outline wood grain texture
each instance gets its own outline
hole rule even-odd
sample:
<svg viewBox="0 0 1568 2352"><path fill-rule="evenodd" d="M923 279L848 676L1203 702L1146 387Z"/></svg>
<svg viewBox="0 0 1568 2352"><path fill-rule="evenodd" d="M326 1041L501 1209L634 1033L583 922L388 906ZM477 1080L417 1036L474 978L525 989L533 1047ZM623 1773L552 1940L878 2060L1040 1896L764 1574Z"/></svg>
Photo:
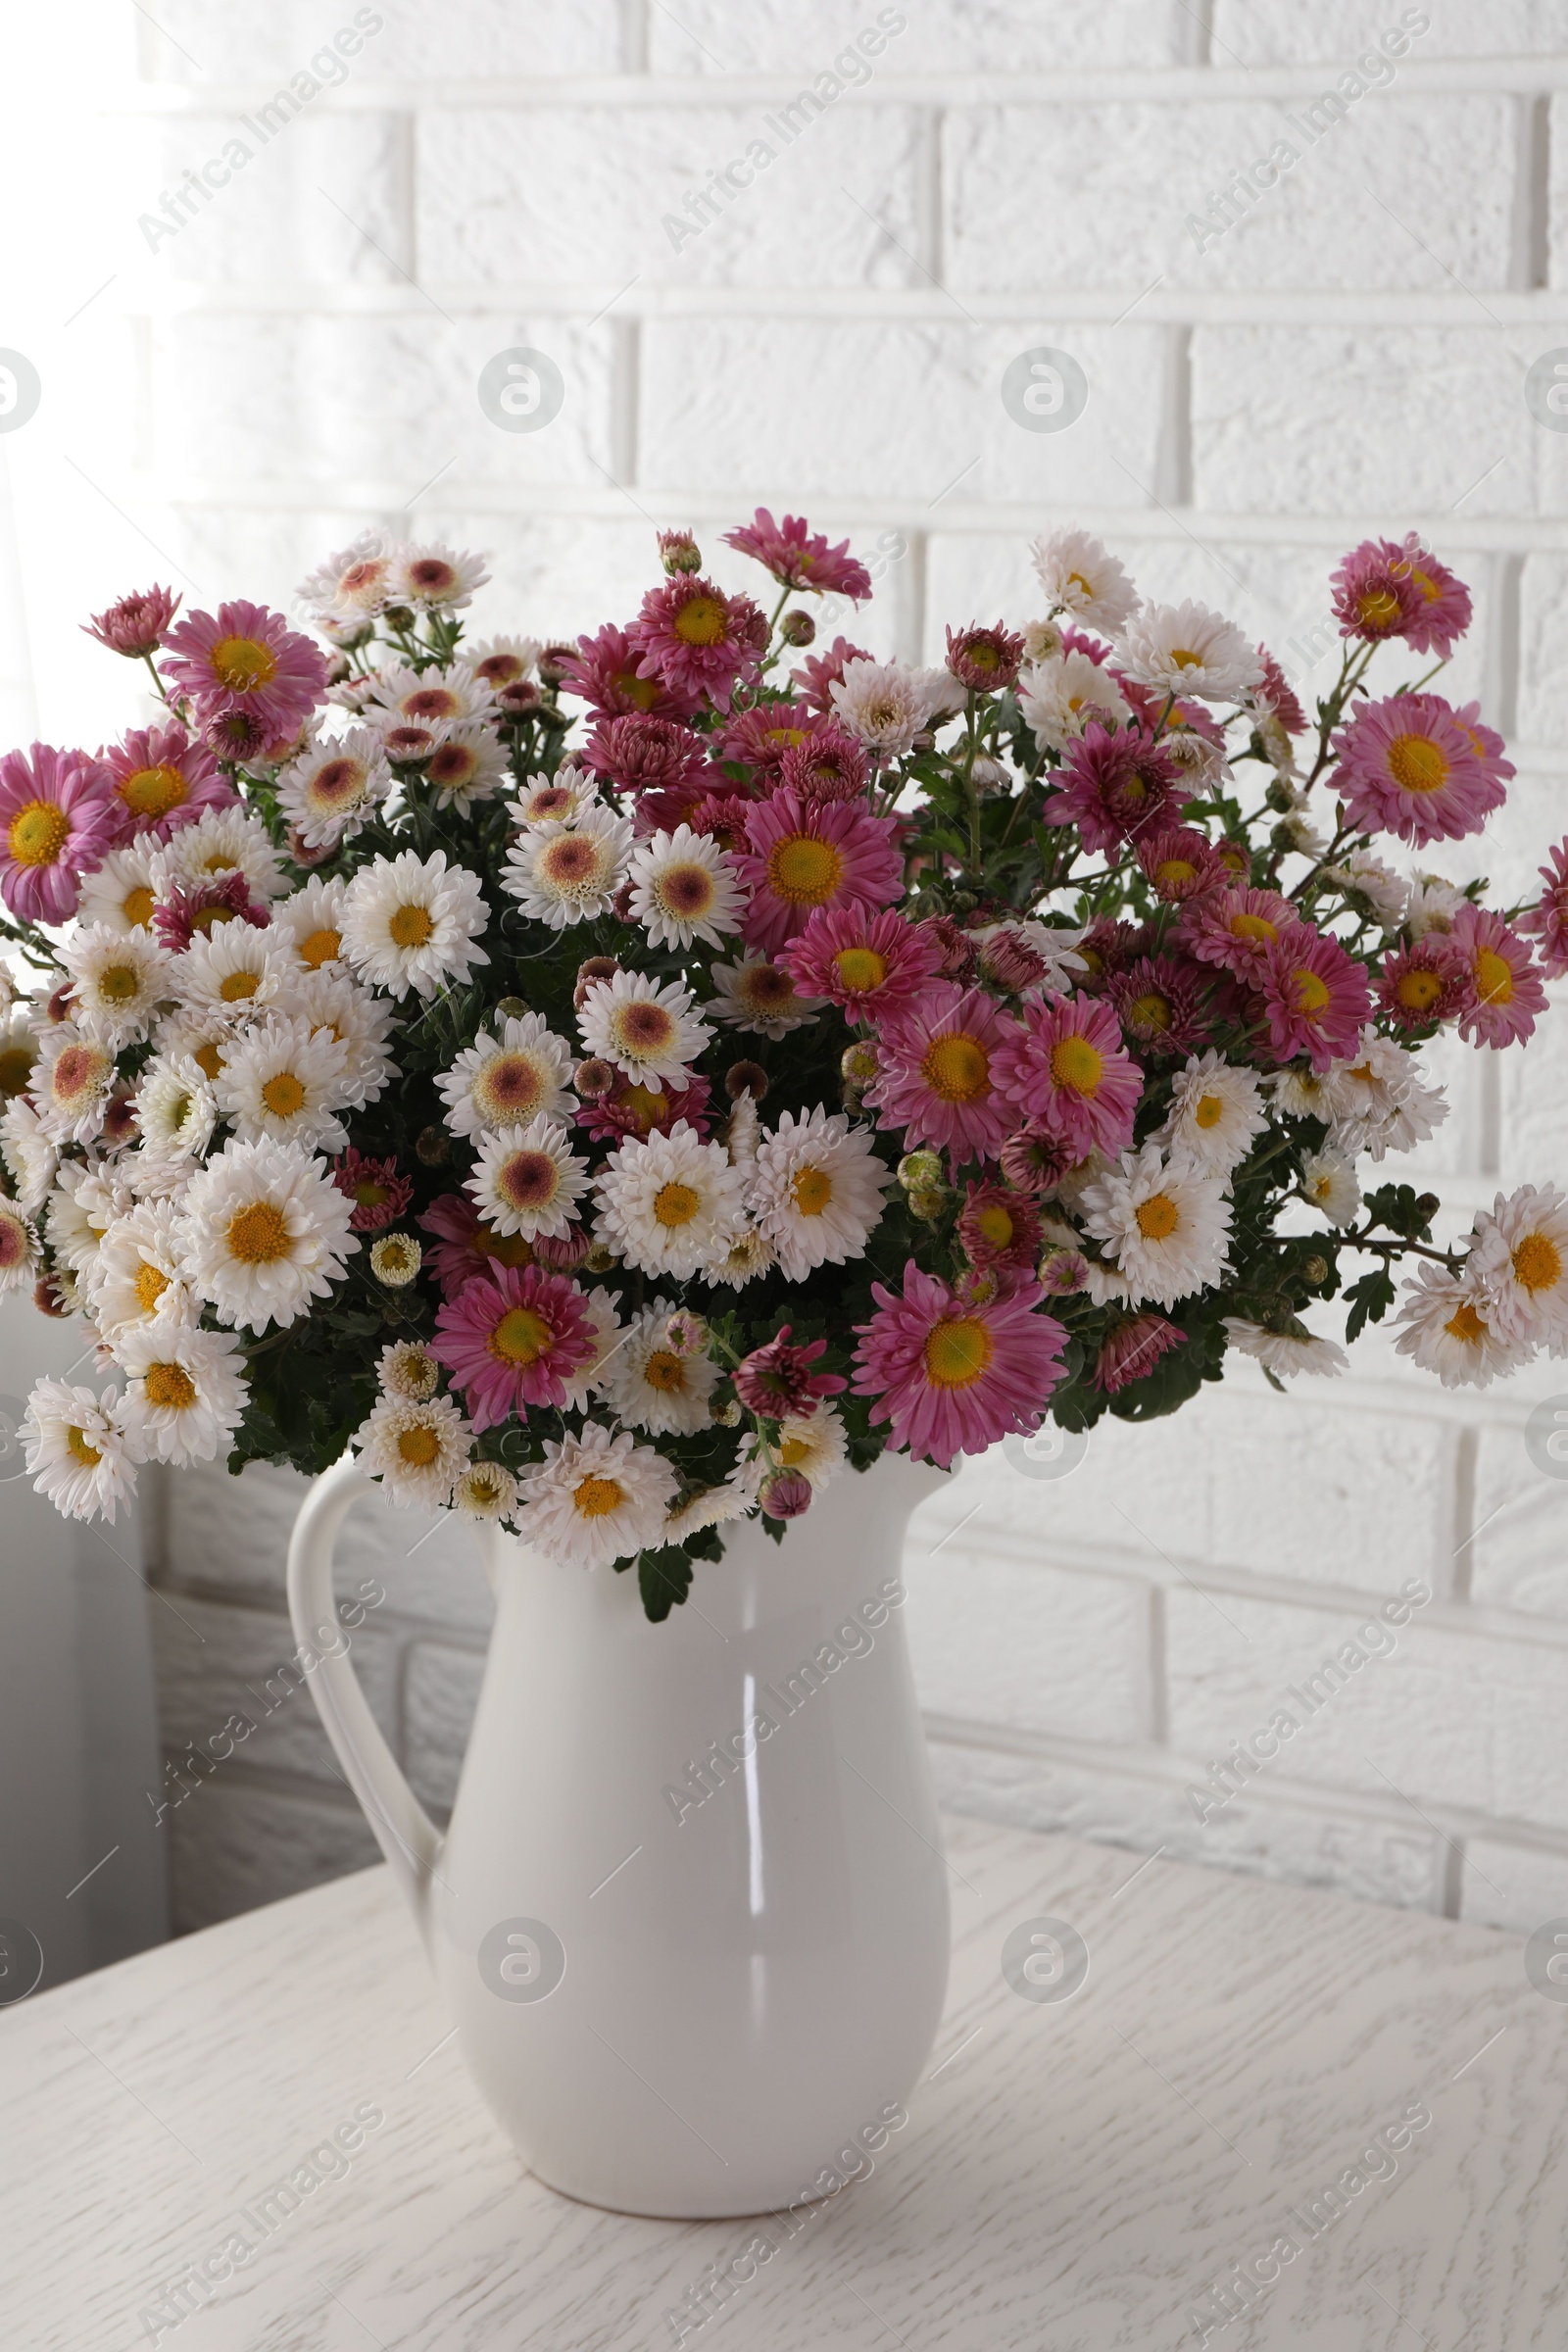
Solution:
<svg viewBox="0 0 1568 2352"><path fill-rule="evenodd" d="M798 2221L681 2225L607 2215L559 2197L526 2175L471 2088L384 1869L342 1880L82 1980L0 2017L0 2198L8 2243L0 2301L9 2342L32 2352L125 2352L152 2341L207 2352L627 2352L678 2342L670 2318L713 2262L726 2267L760 2230L776 2249L703 2326L686 2306L684 2343L786 2352L808 2345L857 2352L1158 2352L1202 2340L1191 2313L1227 2270L1291 2233L1302 2249L1245 2314L1206 2337L1229 2352L1560 2352L1568 2012L1527 1983L1520 1938L961 1819L948 1824L956 1921L953 1994L931 2068L872 2172ZM324 2181L264 2238L253 2260L177 2328L144 2322L168 2279L223 2244L238 2216L368 2101L385 2113L340 2178ZM1048 1916L1075 1926L1092 1956L1087 1984L1060 2004L1019 1998L1001 1975L1002 1943L1022 1921ZM1295 2218L1414 2101L1431 2124L1312 2240Z"/></svg>

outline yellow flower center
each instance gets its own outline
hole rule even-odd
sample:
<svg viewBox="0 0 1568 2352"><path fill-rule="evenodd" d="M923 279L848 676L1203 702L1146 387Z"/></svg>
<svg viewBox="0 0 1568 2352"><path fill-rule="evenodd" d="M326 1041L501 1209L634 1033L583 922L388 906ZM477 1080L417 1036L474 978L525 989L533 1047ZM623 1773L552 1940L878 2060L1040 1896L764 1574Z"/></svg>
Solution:
<svg viewBox="0 0 1568 2352"><path fill-rule="evenodd" d="M137 886L126 893L122 905L122 910L126 921L134 927L150 928L155 905L155 897L151 887Z"/></svg>
<svg viewBox="0 0 1568 2352"><path fill-rule="evenodd" d="M791 1188L796 1209L803 1216L814 1217L822 1214L831 1201L833 1191L831 1178L823 1169L806 1164L795 1173Z"/></svg>
<svg viewBox="0 0 1568 2352"><path fill-rule="evenodd" d="M341 949L341 932L329 927L322 927L314 931L298 944L298 952L303 962L311 969L315 970L337 957Z"/></svg>
<svg viewBox="0 0 1568 2352"><path fill-rule="evenodd" d="M1462 1302L1443 1328L1452 1337L1468 1345L1478 1345L1488 1336L1488 1326L1469 1302Z"/></svg>
<svg viewBox="0 0 1568 2352"><path fill-rule="evenodd" d="M866 993L880 986L886 977L887 965L884 957L868 948L852 948L838 952L834 960L840 980L845 989L854 993Z"/></svg>
<svg viewBox="0 0 1568 2352"><path fill-rule="evenodd" d="M1555 1288L1562 1277L1562 1258L1556 1246L1546 1234L1535 1232L1525 1236L1514 1248L1511 1261L1516 1282L1531 1294Z"/></svg>
<svg viewBox="0 0 1568 2352"><path fill-rule="evenodd" d="M56 862L69 837L70 823L65 811L52 802L36 800L25 805L9 823L8 839L11 858L17 863L31 867L42 867Z"/></svg>
<svg viewBox="0 0 1568 2352"><path fill-rule="evenodd" d="M844 859L831 844L808 835L795 835L778 842L769 853L766 870L768 884L776 896L791 904L816 906L826 903L838 888L844 869Z"/></svg>
<svg viewBox="0 0 1568 2352"><path fill-rule="evenodd" d="M1474 969L1479 994L1483 1003L1505 1005L1511 1002L1515 993L1513 974L1506 960L1489 950L1481 949L1475 956Z"/></svg>
<svg viewBox="0 0 1568 2352"><path fill-rule="evenodd" d="M1277 927L1264 916L1245 911L1232 914L1228 927L1233 937L1273 942L1278 936Z"/></svg>
<svg viewBox="0 0 1568 2352"><path fill-rule="evenodd" d="M264 1083L261 1090L261 1098L268 1109L279 1117L293 1117L303 1108L306 1101L306 1090L296 1075L287 1071L277 1073Z"/></svg>
<svg viewBox="0 0 1568 2352"><path fill-rule="evenodd" d="M222 1002L231 1003L249 1000L257 994L261 984L261 974L254 970L240 969L225 975L220 986L219 995Z"/></svg>
<svg viewBox="0 0 1568 2352"><path fill-rule="evenodd" d="M674 620L674 632L686 645L709 646L718 643L724 635L727 617L724 604L714 597L699 594L684 602Z"/></svg>
<svg viewBox="0 0 1568 2352"><path fill-rule="evenodd" d="M646 1122L651 1126L665 1113L668 1106L668 1098L662 1089L651 1089L638 1082L632 1082L625 1087L621 1100L622 1106L640 1122Z"/></svg>
<svg viewBox="0 0 1568 2352"><path fill-rule="evenodd" d="M195 1385L183 1368L176 1363L155 1362L148 1366L144 1376L144 1384L147 1399L154 1407L183 1411L195 1401L197 1394Z"/></svg>
<svg viewBox="0 0 1568 2352"><path fill-rule="evenodd" d="M921 1073L932 1093L945 1102L970 1102L990 1092L989 1054L979 1040L964 1032L956 1032L934 1039L922 1058Z"/></svg>
<svg viewBox="0 0 1568 2352"><path fill-rule="evenodd" d="M1103 1070L1103 1055L1081 1035L1068 1035L1059 1040L1053 1049L1050 1059L1052 1077L1057 1086L1085 1096L1097 1094Z"/></svg>
<svg viewBox="0 0 1568 2352"><path fill-rule="evenodd" d="M991 1335L984 1321L978 1317L950 1317L937 1322L926 1336L923 1352L926 1375L932 1387L954 1390L971 1387L988 1369L994 1352Z"/></svg>
<svg viewBox="0 0 1568 2352"><path fill-rule="evenodd" d="M806 1442L800 1439L790 1439L783 1442L778 1450L780 1465L785 1468L797 1468L809 1458L811 1449Z"/></svg>
<svg viewBox="0 0 1568 2352"><path fill-rule="evenodd" d="M1068 571L1067 584L1078 588L1086 598L1092 598L1095 592L1091 583L1080 571Z"/></svg>
<svg viewBox="0 0 1568 2352"><path fill-rule="evenodd" d="M1388 765L1396 783L1404 790L1420 794L1428 794L1442 789L1449 774L1449 761L1440 746L1423 734L1403 733L1394 739L1388 751Z"/></svg>
<svg viewBox="0 0 1568 2352"><path fill-rule="evenodd" d="M981 1236L988 1245L997 1249L1006 1249L1013 1239L1014 1221L1010 1213L1001 1203L989 1203L979 1211L975 1221Z"/></svg>
<svg viewBox="0 0 1568 2352"><path fill-rule="evenodd" d="M1145 1240L1161 1241L1169 1238L1177 1229L1181 1218L1176 1204L1165 1193L1156 1193L1140 1203L1135 1213L1139 1231Z"/></svg>
<svg viewBox="0 0 1568 2352"><path fill-rule="evenodd" d="M619 1508L624 1499L624 1489L615 1478L590 1475L577 1484L573 1495L574 1508L583 1516L591 1519L608 1515Z"/></svg>
<svg viewBox="0 0 1568 2352"><path fill-rule="evenodd" d="M399 1434L397 1441L398 1452L403 1461L412 1467L420 1468L429 1467L437 1460L440 1450L438 1434L428 1425L419 1424L405 1430Z"/></svg>
<svg viewBox="0 0 1568 2352"><path fill-rule="evenodd" d="M649 1386L663 1394L680 1394L685 1387L685 1371L682 1359L671 1350L660 1349L651 1353L644 1367L644 1379Z"/></svg>
<svg viewBox="0 0 1568 2352"><path fill-rule="evenodd" d="M692 1188L674 1180L662 1186L655 1198L653 1204L655 1218L664 1229L676 1229L691 1221L697 1214L701 1205L700 1195Z"/></svg>
<svg viewBox="0 0 1568 2352"><path fill-rule="evenodd" d="M1385 586L1364 592L1357 598L1357 613L1363 623L1377 627L1387 626L1398 616L1399 609L1398 600L1392 590Z"/></svg>
<svg viewBox="0 0 1568 2352"><path fill-rule="evenodd" d="M1402 974L1396 986L1396 995L1401 1005L1411 1010L1425 1013L1442 998L1443 982L1433 971L1422 969L1414 969Z"/></svg>
<svg viewBox="0 0 1568 2352"><path fill-rule="evenodd" d="M216 1082L223 1066L223 1057L217 1044L211 1042L198 1046L192 1056L210 1082ZM180 1117L184 1116L189 1106L188 1098L181 1106Z"/></svg>
<svg viewBox="0 0 1568 2352"><path fill-rule="evenodd" d="M247 1205L231 1218L227 1228L227 1246L233 1257L245 1264L267 1264L276 1262L289 1254L291 1245L286 1221L282 1211L270 1201L260 1200Z"/></svg>
<svg viewBox="0 0 1568 2352"><path fill-rule="evenodd" d="M1215 1095L1205 1095L1200 1099L1194 1109L1194 1121L1200 1128L1207 1130L1218 1124L1224 1113L1223 1099Z"/></svg>
<svg viewBox="0 0 1568 2352"><path fill-rule="evenodd" d="M514 1268L524 1267L534 1262L534 1253L530 1245L522 1235L501 1236L482 1222L474 1229L473 1246L481 1257Z"/></svg>
<svg viewBox="0 0 1568 2352"><path fill-rule="evenodd" d="M151 1314L164 1294L170 1287L171 1278L155 1265L143 1259L133 1280L132 1289L138 1304L144 1313Z"/></svg>
<svg viewBox="0 0 1568 2352"><path fill-rule="evenodd" d="M1171 648L1170 660L1177 667L1185 669L1202 666L1202 656L1199 652L1183 648Z"/></svg>
<svg viewBox="0 0 1568 2352"><path fill-rule="evenodd" d="M1173 889L1197 879L1197 868L1188 860L1178 857L1161 861L1155 868L1154 878L1157 885Z"/></svg>
<svg viewBox="0 0 1568 2352"><path fill-rule="evenodd" d="M100 1450L91 1445L80 1426L73 1426L67 1429L66 1442L68 1450L78 1463L89 1468L96 1467L103 1458Z"/></svg>
<svg viewBox="0 0 1568 2352"><path fill-rule="evenodd" d="M514 1307L505 1314L490 1335L489 1346L492 1352L504 1361L524 1366L532 1364L551 1348L554 1337L553 1329L541 1315L525 1307Z"/></svg>
<svg viewBox="0 0 1568 2352"><path fill-rule="evenodd" d="M160 763L133 771L118 785L119 794L130 814L156 822L186 799L188 792L187 779L178 767L169 763Z"/></svg>
<svg viewBox="0 0 1568 2352"><path fill-rule="evenodd" d="M102 970L97 981L97 990L100 997L106 1004L122 1004L133 1001L138 993L140 981L137 969L130 965L112 965Z"/></svg>
<svg viewBox="0 0 1568 2352"><path fill-rule="evenodd" d="M1146 992L1132 1001L1129 1006L1129 1019L1138 1026L1164 1031L1172 1025L1172 1007L1169 1000L1157 992Z"/></svg>
<svg viewBox="0 0 1568 2352"><path fill-rule="evenodd" d="M269 684L277 673L277 661L270 648L260 641L242 636L220 639L212 648L209 659L213 673L225 688L236 693L249 693Z"/></svg>
<svg viewBox="0 0 1568 2352"><path fill-rule="evenodd" d="M1321 976L1306 967L1293 971L1292 978L1296 1009L1302 1014L1317 1014L1330 1003L1330 991Z"/></svg>
<svg viewBox="0 0 1568 2352"><path fill-rule="evenodd" d="M433 937L434 925L426 906L416 904L405 904L394 909L388 924L389 935L396 946L406 950L423 946Z"/></svg>

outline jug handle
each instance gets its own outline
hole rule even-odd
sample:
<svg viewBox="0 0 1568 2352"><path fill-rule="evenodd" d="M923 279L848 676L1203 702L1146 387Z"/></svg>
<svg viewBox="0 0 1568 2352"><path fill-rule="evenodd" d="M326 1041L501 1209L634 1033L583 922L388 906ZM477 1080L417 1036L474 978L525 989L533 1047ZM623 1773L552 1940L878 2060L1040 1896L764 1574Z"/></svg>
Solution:
<svg viewBox="0 0 1568 2352"><path fill-rule="evenodd" d="M316 1706L334 1750L428 1947L432 1888L437 1882L443 1838L419 1804L378 1728L358 1682L347 1648L335 1654L322 1654L309 1680ZM315 1481L295 1520L288 1552L287 1586L290 1614L297 1642L318 1650L323 1629L338 1629L332 1576L335 1542L353 1502L375 1489L347 1455Z"/></svg>

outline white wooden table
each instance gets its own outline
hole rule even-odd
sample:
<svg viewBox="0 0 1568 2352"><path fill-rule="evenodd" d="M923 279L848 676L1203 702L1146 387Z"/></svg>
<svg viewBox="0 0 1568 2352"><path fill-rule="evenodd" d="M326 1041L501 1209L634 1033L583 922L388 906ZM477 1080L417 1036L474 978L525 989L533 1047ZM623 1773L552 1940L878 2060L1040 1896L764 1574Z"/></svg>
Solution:
<svg viewBox="0 0 1568 2352"><path fill-rule="evenodd" d="M1153 2352L1205 2341L1228 2352L1560 2352L1568 2338L1564 2277L1568 2009L1527 1982L1523 1939L975 1822L950 1822L956 1942L951 2006L929 2071L878 2163L787 2235L779 2222L668 2225L607 2215L559 2197L526 2175L472 2091L385 1871L369 1871L133 1959L0 2013L0 2340L17 2352L118 2352L153 2342L190 2352L595 2352L669 2345L964 2352ZM1023 1998L1002 1977L1001 1948L1015 1926L1046 1915L1075 1927L1091 1953L1088 1982L1065 2002ZM258 2250L181 2319L166 2288L238 2231ZM356 2151L290 2210L267 2194L341 2126ZM1235 2263L1279 2273L1228 2326L1209 2296ZM1396 2153L1361 2154L1410 2109L1431 2117ZM732 2280L723 2308L697 2299L715 2263ZM743 2251L760 2230L775 2248L764 2262Z"/></svg>

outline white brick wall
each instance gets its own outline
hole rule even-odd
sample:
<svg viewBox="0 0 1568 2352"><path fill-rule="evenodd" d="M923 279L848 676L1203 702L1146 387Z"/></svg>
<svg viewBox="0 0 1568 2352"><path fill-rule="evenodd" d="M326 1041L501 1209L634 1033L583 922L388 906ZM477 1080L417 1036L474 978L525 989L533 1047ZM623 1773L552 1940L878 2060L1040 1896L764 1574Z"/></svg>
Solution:
<svg viewBox="0 0 1568 2352"><path fill-rule="evenodd" d="M122 496L203 590L286 598L308 560L374 517L493 549L497 580L481 617L556 634L630 610L649 574L650 519L716 529L760 499L805 509L823 526L905 538L865 630L876 647L934 655L945 621L1031 612L1026 537L1054 518L1083 518L1113 536L1148 589L1204 596L1283 649L1321 620L1334 554L1369 528L1423 528L1474 585L1479 624L1451 678L1512 735L1522 776L1508 816L1468 864L1522 892L1536 846L1565 831L1568 440L1536 427L1520 394L1529 362L1568 340L1566 0L1434 0L1396 74L1309 145L1291 126L1401 12L1393 0L913 0L866 82L836 99L718 219L675 251L662 221L876 19L869 0L380 1L384 21L340 89L322 95L133 280L139 457ZM1568 1492L1530 1467L1520 1434L1553 1368L1476 1399L1416 1383L1377 1339L1337 1391L1281 1399L1245 1374L1168 1424L1104 1428L1070 1481L1027 1483L991 1457L925 1515L910 1545L911 1631L944 1790L958 1806L1396 1902L1528 1928L1568 1904ZM158 1610L169 1750L215 1728L288 1647L280 1569L295 1482L206 1474L168 1482L159 1576L192 1630ZM450 1803L489 1619L484 1584L457 1535L384 1514L352 1533L346 1574L386 1585L359 1645L373 1705L427 1802ZM300 1696L177 1811L177 1918L188 1926L366 1860L372 1848ZM138 209L221 143L352 15L341 0L253 10L168 0L142 13ZM1450 1054L1455 1117L1425 1160L1462 1215L1502 1183L1566 1172L1568 1023L1501 1066ZM1238 1800L1201 1826L1185 1791L1409 1576L1433 1591L1408 1627ZM561 416L532 438L490 429L473 397L482 361L515 342L548 349L568 385ZM997 398L1006 361L1041 341L1071 349L1092 386L1085 416L1059 437L1018 431ZM1300 158L1224 235L1198 248L1185 217L1282 136Z"/></svg>

